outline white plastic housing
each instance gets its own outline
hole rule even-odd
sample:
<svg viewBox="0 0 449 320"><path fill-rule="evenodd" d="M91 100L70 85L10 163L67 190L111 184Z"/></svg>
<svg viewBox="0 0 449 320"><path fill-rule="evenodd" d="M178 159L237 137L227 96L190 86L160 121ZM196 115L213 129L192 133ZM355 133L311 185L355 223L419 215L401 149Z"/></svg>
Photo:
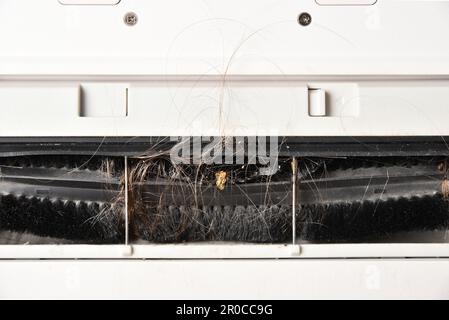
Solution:
<svg viewBox="0 0 449 320"><path fill-rule="evenodd" d="M46 0L0 0L0 136L167 136L186 135L376 136L449 135L445 119L449 114L449 42L444 40L442 30L449 30L449 1L414 1L392 0L338 2L345 5L329 5L329 1L301 0L246 0L244 5L238 0L220 1L182 0L154 1L123 0L119 1L94 1L84 6L86 1ZM326 105L318 105L317 117L311 113L307 88L315 88L325 93ZM312 16L312 23L305 27L298 24L298 15L306 11ZM124 18L131 11L139 17L136 25L126 25Z"/></svg>

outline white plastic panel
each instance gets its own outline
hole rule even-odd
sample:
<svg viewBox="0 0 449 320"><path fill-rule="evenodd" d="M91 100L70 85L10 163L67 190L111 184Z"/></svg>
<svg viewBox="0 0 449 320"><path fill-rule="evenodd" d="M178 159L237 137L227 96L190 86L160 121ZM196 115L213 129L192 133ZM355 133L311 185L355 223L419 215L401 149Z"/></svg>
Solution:
<svg viewBox="0 0 449 320"><path fill-rule="evenodd" d="M449 132L446 119L449 115L449 81L369 81L347 82L306 82L299 80L210 80L196 80L174 81L161 79L153 81L130 81L126 84L114 83L107 85L103 81L98 85L88 86L94 98L85 102L89 112L83 115L80 111L83 104L79 90L86 82L69 81L53 82L49 81L11 82L0 82L0 112L0 136L217 136L221 135L234 136L407 136L448 136ZM321 88L326 91L327 117L311 117L309 113L308 87ZM109 95L99 88L112 88L113 95Z"/></svg>
<svg viewBox="0 0 449 320"><path fill-rule="evenodd" d="M449 30L449 1L379 0L374 6L322 6L311 0L240 0L214 1L192 0L173 0L157 1L123 0L117 5L65 6L54 0L0 0L0 76L21 75L97 75L101 74L116 75L268 75L449 75L449 42L444 40L443 30ZM310 12L313 23L306 27L299 26L297 19L300 12ZM138 15L139 22L130 28L123 21L125 14L132 11Z"/></svg>
<svg viewBox="0 0 449 320"><path fill-rule="evenodd" d="M161 260L135 261L0 261L0 298L67 299L230 299L392 299L449 299L449 265L449 259L416 260L411 259L369 260L313 260L183 260L179 261Z"/></svg>

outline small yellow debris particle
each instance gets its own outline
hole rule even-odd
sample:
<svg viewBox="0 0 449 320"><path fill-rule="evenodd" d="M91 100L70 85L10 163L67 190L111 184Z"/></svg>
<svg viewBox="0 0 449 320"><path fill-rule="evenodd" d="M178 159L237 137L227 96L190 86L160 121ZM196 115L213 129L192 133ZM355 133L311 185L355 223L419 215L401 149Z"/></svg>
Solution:
<svg viewBox="0 0 449 320"><path fill-rule="evenodd" d="M444 199L447 200L449 199L449 182L447 178L445 178L442 183L442 194Z"/></svg>
<svg viewBox="0 0 449 320"><path fill-rule="evenodd" d="M228 176L226 171L220 171L215 174L216 178L216 185L218 190L223 191L225 188L227 182Z"/></svg>

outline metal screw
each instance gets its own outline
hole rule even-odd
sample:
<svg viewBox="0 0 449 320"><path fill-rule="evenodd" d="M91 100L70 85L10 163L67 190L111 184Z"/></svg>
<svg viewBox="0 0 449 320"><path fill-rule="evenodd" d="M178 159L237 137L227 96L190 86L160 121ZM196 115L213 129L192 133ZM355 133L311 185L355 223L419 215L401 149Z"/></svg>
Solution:
<svg viewBox="0 0 449 320"><path fill-rule="evenodd" d="M133 12L129 12L124 16L124 20L125 24L129 26L133 26L137 24L138 20L138 15Z"/></svg>
<svg viewBox="0 0 449 320"><path fill-rule="evenodd" d="M306 12L299 14L298 20L299 24L303 26L307 26L311 24L312 20L312 18L310 14Z"/></svg>

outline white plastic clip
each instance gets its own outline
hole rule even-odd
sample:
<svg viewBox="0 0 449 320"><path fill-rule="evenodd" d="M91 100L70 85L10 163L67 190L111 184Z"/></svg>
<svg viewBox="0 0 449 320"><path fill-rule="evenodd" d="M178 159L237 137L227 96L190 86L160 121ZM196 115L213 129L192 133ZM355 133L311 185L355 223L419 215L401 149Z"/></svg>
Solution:
<svg viewBox="0 0 449 320"><path fill-rule="evenodd" d="M133 246L131 245L127 245L119 247L121 248L121 256L126 257L131 257L133 254Z"/></svg>
<svg viewBox="0 0 449 320"><path fill-rule="evenodd" d="M291 256L295 257L296 256L300 256L301 254L301 246L299 245L291 245L290 248L291 251L290 252Z"/></svg>

